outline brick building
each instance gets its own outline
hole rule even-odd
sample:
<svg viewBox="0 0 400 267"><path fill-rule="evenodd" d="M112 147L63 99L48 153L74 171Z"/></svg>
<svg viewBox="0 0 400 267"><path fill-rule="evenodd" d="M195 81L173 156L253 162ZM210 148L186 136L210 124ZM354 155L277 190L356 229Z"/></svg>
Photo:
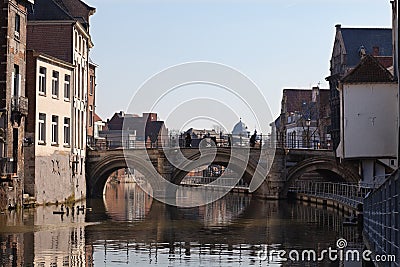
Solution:
<svg viewBox="0 0 400 267"><path fill-rule="evenodd" d="M88 82L87 103L87 143L90 145L94 144L95 138L95 110L96 104L95 106L96 86L96 68L98 67L89 57L89 78Z"/></svg>
<svg viewBox="0 0 400 267"><path fill-rule="evenodd" d="M369 54L379 58L385 67L389 67L385 64L393 64L391 59L392 53L392 29L372 28L342 28L341 25L336 25L336 31L332 55L330 62L330 76L325 79L329 82L330 90L330 97L331 121L330 132L332 136L333 146L335 150L340 143L340 97L338 89L340 80L354 68L358 65L363 55Z"/></svg>
<svg viewBox="0 0 400 267"><path fill-rule="evenodd" d="M25 77L26 65L25 61L26 51L26 36L27 14L28 10L32 9L33 0L5 0L0 2L0 95L0 163L1 171L0 198L0 210L8 206L22 206L24 176L23 159L23 142L25 135L24 131L25 117L27 113L28 104L25 95Z"/></svg>
<svg viewBox="0 0 400 267"><path fill-rule="evenodd" d="M134 114L126 114L122 111L118 113L115 113L111 119L107 120L105 130L99 132L100 137L107 139L108 145L111 147L119 147L123 146L136 147L146 147L167 146L169 140L168 131L163 121L159 121L156 113L145 113L141 116Z"/></svg>
<svg viewBox="0 0 400 267"><path fill-rule="evenodd" d="M328 132L328 126L330 125L329 112L329 89L321 89L318 87L314 87L311 89L284 89L281 104L281 114L276 122L277 140L284 144L286 147L297 148L304 148L308 147L317 148L331 148L330 140L330 136Z"/></svg>
<svg viewBox="0 0 400 267"><path fill-rule="evenodd" d="M46 179L63 168L64 160L68 157L68 164L72 174L70 185L75 187L72 191L68 189L56 196L46 196L41 199L49 203L55 200L64 201L59 197L65 193L69 199L80 199L86 197L85 170L85 164L87 133L88 89L90 83L89 68L89 51L93 46L89 30L89 17L95 13L95 8L91 7L79 0L36 0L34 9L30 10L28 14L27 35L28 49L52 59L55 65L68 64L73 67L69 83L71 89L69 97L70 111L70 117L66 114L59 114L55 111L48 110L42 113L46 115L46 121L53 128L56 123L60 133L63 133L63 126L68 125L71 133L67 153L64 148L65 143L59 143L57 148L47 155L45 167L41 168L42 178L35 176L35 181L29 185L43 184L47 181L38 181L38 179ZM38 125L40 120L38 116L39 110L35 110L36 122L32 123L31 132L36 134L35 141L37 146L40 127ZM52 81L56 80L65 83L65 76L52 77ZM41 75L39 66L36 70L36 75ZM65 153L62 160L58 157L60 153ZM32 188L26 187L27 191L34 192ZM58 154L57 159L53 157L56 150ZM60 103L66 100L63 96ZM43 75L53 75L53 72ZM57 115L59 120L53 120ZM42 95L36 99L43 99ZM57 142L51 141L52 145ZM65 118L70 119L64 122ZM40 86L36 82L36 87ZM49 152L51 147L47 148ZM37 128L33 131L33 127Z"/></svg>

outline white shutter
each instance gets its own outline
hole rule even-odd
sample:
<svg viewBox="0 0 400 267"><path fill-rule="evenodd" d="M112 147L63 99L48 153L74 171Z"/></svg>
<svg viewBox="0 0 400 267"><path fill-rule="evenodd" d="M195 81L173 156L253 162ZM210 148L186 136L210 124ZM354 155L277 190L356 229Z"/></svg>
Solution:
<svg viewBox="0 0 400 267"><path fill-rule="evenodd" d="M21 96L21 88L22 78L21 74L18 74L18 84L17 93L17 97Z"/></svg>
<svg viewBox="0 0 400 267"><path fill-rule="evenodd" d="M15 96L14 95L14 82L15 78L14 80L15 74L16 73L12 72L12 76L11 79L12 77L11 82L11 97Z"/></svg>

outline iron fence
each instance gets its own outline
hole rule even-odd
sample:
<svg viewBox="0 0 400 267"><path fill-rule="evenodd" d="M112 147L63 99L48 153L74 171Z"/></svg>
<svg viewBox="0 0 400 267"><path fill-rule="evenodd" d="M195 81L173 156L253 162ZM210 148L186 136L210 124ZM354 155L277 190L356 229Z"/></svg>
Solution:
<svg viewBox="0 0 400 267"><path fill-rule="evenodd" d="M352 207L357 208L358 205L363 203L366 196L373 191L374 185L363 184L363 185L351 183L342 183L324 182L302 181L296 181L294 185L290 187L289 191L291 192L300 193L333 200Z"/></svg>
<svg viewBox="0 0 400 267"><path fill-rule="evenodd" d="M400 186L399 171L397 171L382 184L378 189L366 196L364 203L364 235L374 252L379 255L395 255L397 261L388 263L382 266L400 266L400 236L399 232L400 224L400 215L399 211L400 207Z"/></svg>
<svg viewBox="0 0 400 267"><path fill-rule="evenodd" d="M297 137L289 137L285 145L286 148L296 148L315 149L332 149L331 141L327 140L323 141L318 136L314 135L313 135L309 137L295 136Z"/></svg>
<svg viewBox="0 0 400 267"><path fill-rule="evenodd" d="M268 136L260 136L255 142L254 146L251 146L249 141L244 139L240 142L232 143L228 138L228 136L218 137L192 138L189 143L183 135L159 135L156 141L151 141L149 137L147 140L138 138L136 139L129 139L125 140L120 136L105 136L87 140L87 144L90 148L99 150L116 149L137 149L178 147L181 148L196 148L219 147L240 147L244 148L249 147L258 149L262 147L275 147L282 146L282 144L274 141L271 141Z"/></svg>

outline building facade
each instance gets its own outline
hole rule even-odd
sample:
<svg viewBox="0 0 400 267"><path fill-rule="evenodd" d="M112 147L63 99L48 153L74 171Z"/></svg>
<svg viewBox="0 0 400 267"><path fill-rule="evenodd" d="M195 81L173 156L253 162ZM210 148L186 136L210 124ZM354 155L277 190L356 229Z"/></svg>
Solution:
<svg viewBox="0 0 400 267"><path fill-rule="evenodd" d="M26 127L26 137L30 144L25 147L25 193L36 198L38 204L62 202L66 200L75 200L81 198L81 192L75 189L85 187L85 180L81 177L75 178L76 174L73 169L72 163L73 159L71 133L72 135L72 107L71 100L74 89L73 76L74 66L69 63L44 54L28 50L27 65L30 69L27 73L27 90L30 103Z"/></svg>
<svg viewBox="0 0 400 267"><path fill-rule="evenodd" d="M159 121L156 113L144 113L140 116L133 114L126 114L121 111L114 114L112 118L108 119L104 130L99 132L99 136L106 140L107 148L125 147L128 148L145 148L168 146L169 144L169 139L168 130L163 121Z"/></svg>
<svg viewBox="0 0 400 267"><path fill-rule="evenodd" d="M340 141L340 97L338 89L340 80L359 63L362 55L369 54L380 58L392 65L391 55L392 56L392 29L370 28L344 28L339 24L334 27L336 27L335 37L332 55L330 62L330 76L325 79L329 82L330 92L329 102L330 102L331 119L330 133L332 137L333 144L333 148L336 149Z"/></svg>
<svg viewBox="0 0 400 267"><path fill-rule="evenodd" d="M89 57L89 78L88 82L87 103L87 144L90 145L94 145L95 141L95 110L96 82L96 68L98 67Z"/></svg>
<svg viewBox="0 0 400 267"><path fill-rule="evenodd" d="M318 87L314 87L310 89L284 89L281 104L281 115L275 122L277 134L278 134L277 139L281 142L283 146L290 148L320 148L331 149L331 140L328 128L330 124L329 111L329 89L321 89Z"/></svg>
<svg viewBox="0 0 400 267"><path fill-rule="evenodd" d="M27 115L28 103L25 93L25 77L26 65L25 61L26 53L26 36L27 14L28 10L33 8L34 0L6 0L0 2L0 68L0 161L1 171L0 198L0 210L8 206L22 206L24 177L23 156L25 115Z"/></svg>
<svg viewBox="0 0 400 267"><path fill-rule="evenodd" d="M73 84L70 98L71 104L71 116L70 120L71 130L71 142L70 147L72 151L72 157L71 162L73 179L70 183L76 185L74 197L77 199L84 198L86 194L86 185L82 182L85 178L85 162L87 135L87 113L88 109L87 102L88 98L89 74L89 51L93 46L89 30L89 17L95 13L95 8L91 7L79 0L37 0L35 4L35 9L31 10L28 15L27 37L28 43L28 48L69 63L74 66L70 82Z"/></svg>
<svg viewBox="0 0 400 267"><path fill-rule="evenodd" d="M341 109L341 140L336 152L337 156L344 160L357 162L360 167L360 174L365 184L378 184L384 181L386 174L397 168L396 156L397 152L397 147L393 144L397 144L398 96L398 85L393 76L376 58L370 55L366 55L361 61L359 65L351 71L343 78L339 86Z"/></svg>

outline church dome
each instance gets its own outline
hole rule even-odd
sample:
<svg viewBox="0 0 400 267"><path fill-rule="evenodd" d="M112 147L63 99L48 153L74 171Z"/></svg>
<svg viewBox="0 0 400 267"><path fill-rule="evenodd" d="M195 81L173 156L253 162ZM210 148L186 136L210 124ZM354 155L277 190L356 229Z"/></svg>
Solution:
<svg viewBox="0 0 400 267"><path fill-rule="evenodd" d="M232 135L238 135L247 136L248 134L247 126L240 120L234 127L232 131Z"/></svg>

